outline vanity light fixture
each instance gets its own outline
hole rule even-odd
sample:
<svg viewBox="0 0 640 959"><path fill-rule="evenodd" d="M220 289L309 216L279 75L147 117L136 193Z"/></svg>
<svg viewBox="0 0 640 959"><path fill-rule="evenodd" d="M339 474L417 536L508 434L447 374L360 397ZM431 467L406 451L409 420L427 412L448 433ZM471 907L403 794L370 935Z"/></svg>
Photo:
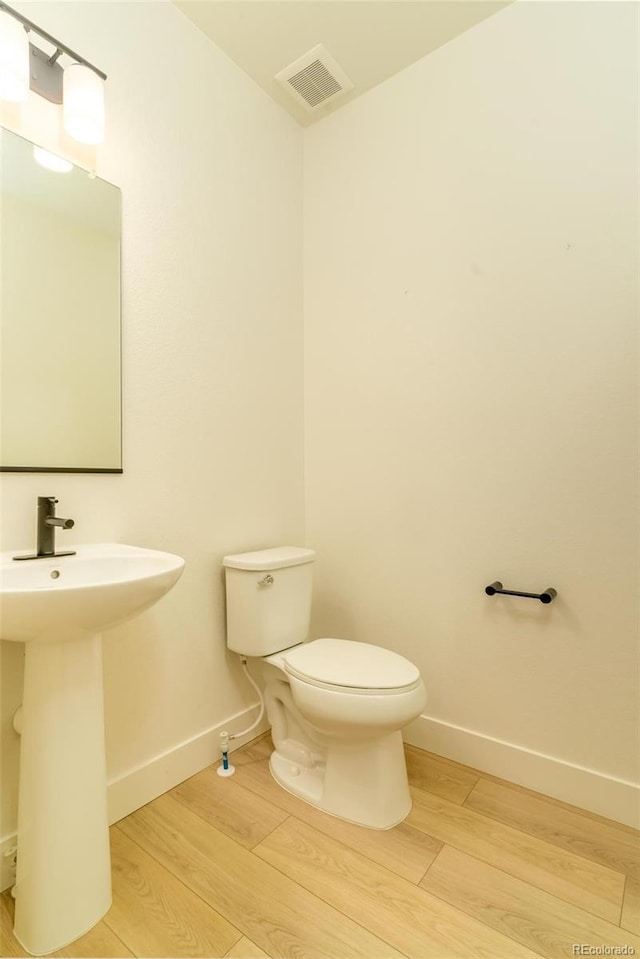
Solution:
<svg viewBox="0 0 640 959"><path fill-rule="evenodd" d="M104 84L102 79L89 67L81 63L74 63L65 69L63 79L63 121L65 130L75 139L83 143L94 145L102 142L104 135Z"/></svg>
<svg viewBox="0 0 640 959"><path fill-rule="evenodd" d="M22 25L7 12L0 10L0 99L12 102L23 102L27 99L29 91L29 43L27 35Z"/></svg>
<svg viewBox="0 0 640 959"><path fill-rule="evenodd" d="M21 102L28 97L29 89L55 104L63 104L63 126L71 137L83 143L95 145L103 141L105 123L104 100L104 83L106 75L88 61L0 0L0 99ZM54 49L49 54L28 41L31 32ZM64 56L73 61L64 68L58 61Z"/></svg>

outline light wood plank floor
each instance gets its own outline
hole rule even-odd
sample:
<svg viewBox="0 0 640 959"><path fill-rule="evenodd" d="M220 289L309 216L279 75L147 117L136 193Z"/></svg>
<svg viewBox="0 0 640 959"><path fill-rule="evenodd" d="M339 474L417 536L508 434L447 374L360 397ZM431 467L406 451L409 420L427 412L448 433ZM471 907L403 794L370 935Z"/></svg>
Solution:
<svg viewBox="0 0 640 959"><path fill-rule="evenodd" d="M210 767L111 827L114 906L90 933L55 955L69 957L234 957L240 959L499 959L565 959L578 955L640 955L640 834L626 827L412 747L405 749L414 804L407 821L390 831L372 831L329 817L282 790L271 778L267 761L272 746L267 735L232 754L237 775L223 780ZM25 956L12 934L13 901L8 893L0 897L0 956Z"/></svg>

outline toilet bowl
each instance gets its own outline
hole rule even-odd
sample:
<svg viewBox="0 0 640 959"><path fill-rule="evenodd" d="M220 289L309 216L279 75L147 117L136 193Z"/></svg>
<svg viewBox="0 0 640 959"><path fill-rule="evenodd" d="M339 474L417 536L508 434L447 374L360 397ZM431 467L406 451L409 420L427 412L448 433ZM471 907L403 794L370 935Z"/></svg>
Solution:
<svg viewBox="0 0 640 959"><path fill-rule="evenodd" d="M426 690L416 666L396 653L374 645L331 637L306 642L310 609L312 551L292 546L225 557L227 596L227 639L229 647L260 661L266 706L275 748L270 759L271 774L283 788L328 813L371 828L387 829L404 820L411 807L401 729L419 715L426 702Z"/></svg>
<svg viewBox="0 0 640 959"><path fill-rule="evenodd" d="M411 807L402 739L400 730L419 715L426 702L425 688L416 666L393 652L368 644L333 638L324 638L300 645L265 659L279 670L280 676L268 682L267 713L271 720L281 701L285 711L271 727L275 749L270 760L272 775L283 787L333 815L374 828L389 828L404 820ZM290 691L283 701L283 691Z"/></svg>

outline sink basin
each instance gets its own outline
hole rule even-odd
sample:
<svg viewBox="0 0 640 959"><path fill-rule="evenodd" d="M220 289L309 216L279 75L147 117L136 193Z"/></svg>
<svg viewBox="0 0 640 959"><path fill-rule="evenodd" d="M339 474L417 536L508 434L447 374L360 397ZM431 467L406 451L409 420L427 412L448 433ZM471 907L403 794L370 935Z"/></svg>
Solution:
<svg viewBox="0 0 640 959"><path fill-rule="evenodd" d="M15 561L9 553L0 554L0 638L26 644L19 783L17 876L14 891L16 901L14 934L29 954L42 955L57 951L87 932L105 915L111 904L111 880L104 725L101 630L125 620L154 604L179 580L185 561L174 554L118 544L76 546L76 555Z"/></svg>
<svg viewBox="0 0 640 959"><path fill-rule="evenodd" d="M180 577L184 566L183 558L170 553L118 544L76 546L76 555L46 558L17 562L11 553L1 553L0 576L0 635L2 639L21 642L43 642L69 638L81 632L93 634L124 620L152 605L170 589Z"/></svg>

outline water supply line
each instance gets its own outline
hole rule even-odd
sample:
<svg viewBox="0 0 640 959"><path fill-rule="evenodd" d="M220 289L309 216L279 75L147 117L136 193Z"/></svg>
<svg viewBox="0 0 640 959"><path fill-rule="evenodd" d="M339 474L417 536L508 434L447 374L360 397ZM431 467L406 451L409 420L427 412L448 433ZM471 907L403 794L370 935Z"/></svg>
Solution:
<svg viewBox="0 0 640 959"><path fill-rule="evenodd" d="M265 703L263 695L258 685L250 674L247 665L247 658L243 655L240 656L242 666L246 677L255 690L258 696L260 704L260 710L257 718L250 726L243 730L234 734L230 734L226 731L222 731L219 735L220 748L222 759L222 763L217 769L217 774L222 777L228 777L233 775L235 771L235 767L229 763L228 754L229 741L242 737L251 732L260 724L264 715L265 707Z"/></svg>

